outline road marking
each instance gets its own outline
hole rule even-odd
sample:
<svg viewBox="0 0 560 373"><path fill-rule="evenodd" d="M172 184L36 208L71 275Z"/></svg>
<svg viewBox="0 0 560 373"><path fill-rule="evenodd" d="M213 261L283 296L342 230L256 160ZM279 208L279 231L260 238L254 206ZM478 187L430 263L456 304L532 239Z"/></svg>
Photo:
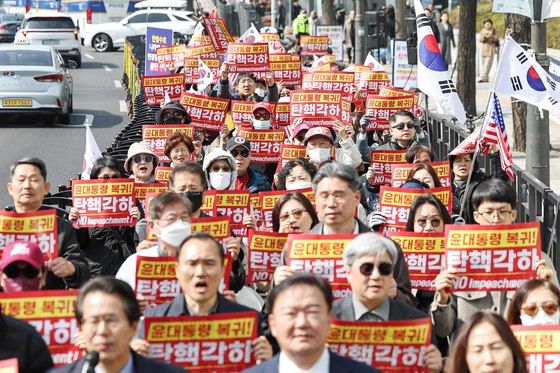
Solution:
<svg viewBox="0 0 560 373"><path fill-rule="evenodd" d="M78 124L64 124L56 123L51 126L57 127L66 128L84 128L85 126L85 122L88 121L93 126L94 115L92 114L81 114L71 113L69 118L73 118L78 116L82 116L84 117L84 121L82 123Z"/></svg>
<svg viewBox="0 0 560 373"><path fill-rule="evenodd" d="M122 85L120 81L118 80L114 80L114 84L116 88L122 88Z"/></svg>
<svg viewBox="0 0 560 373"><path fill-rule="evenodd" d="M106 69L104 70L109 72L113 70L108 66L107 65L103 65L103 68Z"/></svg>
<svg viewBox="0 0 560 373"><path fill-rule="evenodd" d="M127 104L125 100L119 100L119 108L120 112L128 112L128 109Z"/></svg>
<svg viewBox="0 0 560 373"><path fill-rule="evenodd" d="M91 54L85 53L84 52L84 56L89 59L93 60L94 58Z"/></svg>

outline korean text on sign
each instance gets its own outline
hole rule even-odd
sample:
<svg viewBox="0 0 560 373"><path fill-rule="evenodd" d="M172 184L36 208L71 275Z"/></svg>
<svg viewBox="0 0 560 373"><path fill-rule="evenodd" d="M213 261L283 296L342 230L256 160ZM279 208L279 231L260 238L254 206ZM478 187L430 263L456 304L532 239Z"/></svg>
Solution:
<svg viewBox="0 0 560 373"><path fill-rule="evenodd" d="M405 110L412 112L414 107L414 96L412 95L405 97L387 97L376 95L368 95L366 99L366 114L371 122L366 129L367 131L376 130L382 130L389 129L389 118L398 111Z"/></svg>
<svg viewBox="0 0 560 373"><path fill-rule="evenodd" d="M289 234L287 244L288 250L287 263L294 272L307 272L328 280L333 289L333 295L336 300L347 296L351 294L350 288L348 283L342 258L345 246L357 235L350 234L316 235L302 234Z"/></svg>
<svg viewBox="0 0 560 373"><path fill-rule="evenodd" d="M58 257L58 226L56 214L56 210L52 209L21 213L4 211L0 211L0 248L3 248L15 240L21 240L35 242L38 244L43 254L45 262Z"/></svg>
<svg viewBox="0 0 560 373"><path fill-rule="evenodd" d="M169 183L170 179L170 176L172 169L171 167L157 166L154 172L155 177L155 181L162 183Z"/></svg>
<svg viewBox="0 0 560 373"><path fill-rule="evenodd" d="M227 58L226 62L229 64L232 73L265 73L269 68L268 43L231 43L228 45Z"/></svg>
<svg viewBox="0 0 560 373"><path fill-rule="evenodd" d="M300 39L301 51L300 56L321 56L327 54L327 50L329 45L329 36L317 36L303 35Z"/></svg>
<svg viewBox="0 0 560 373"><path fill-rule="evenodd" d="M283 143L280 147L280 161L277 167L277 173L284 167L286 163L297 158L306 158L307 154L306 148L302 145L298 145L288 144Z"/></svg>
<svg viewBox="0 0 560 373"><path fill-rule="evenodd" d="M381 71L371 71L356 71L355 76L359 91L359 98L364 99L366 98L368 94L378 94L380 91L382 89L390 86L391 82L389 75L385 72Z"/></svg>
<svg viewBox="0 0 560 373"><path fill-rule="evenodd" d="M516 290L523 282L536 276L536 264L541 256L540 222L505 225L493 225L489 226L471 225L458 226L454 225L446 225L445 234L446 257L447 269L453 270L457 277L455 291L503 291Z"/></svg>
<svg viewBox="0 0 560 373"><path fill-rule="evenodd" d="M282 251L287 240L287 234L282 233L264 232L250 230L249 234L248 259L247 284L251 284L257 282L271 282L275 268L279 266L281 262L281 257Z"/></svg>
<svg viewBox="0 0 560 373"><path fill-rule="evenodd" d="M302 75L301 68L301 64L299 56L294 56L297 58L291 58L295 55L287 54L289 57L285 57L286 54L277 54L273 55L272 54L268 57L270 58L269 62L270 70L274 73L274 77L276 81L281 81L285 86L290 87L301 84L301 79Z"/></svg>
<svg viewBox="0 0 560 373"><path fill-rule="evenodd" d="M243 217L246 215L250 215L251 210L250 206L249 191L234 191L226 190L224 191L216 191L216 211L218 216L229 217L230 227L233 231L236 237L247 237L248 235L247 229L243 224Z"/></svg>
<svg viewBox="0 0 560 373"><path fill-rule="evenodd" d="M151 150L160 158L160 161L166 162L171 160L164 154L166 140L172 133L181 132L192 138L193 136L193 127L189 125L142 125L142 140L149 145Z"/></svg>
<svg viewBox="0 0 560 373"><path fill-rule="evenodd" d="M175 75L170 75L154 77L144 76L142 78L142 85L147 106L159 106L164 99L166 94L170 97L171 100L178 100L183 92L184 74L173 74Z"/></svg>
<svg viewBox="0 0 560 373"><path fill-rule="evenodd" d="M511 328L526 355L528 366L528 372L535 373L557 372L560 371L560 325L537 325L533 326L511 325Z"/></svg>
<svg viewBox="0 0 560 373"><path fill-rule="evenodd" d="M210 37L212 43L219 54L223 54L227 51L227 47L229 43L233 42L233 39L229 33L225 25L224 21L220 19L210 18L203 18L202 20L204 27L206 31Z"/></svg>
<svg viewBox="0 0 560 373"><path fill-rule="evenodd" d="M391 187L400 187L408 178L409 173L414 165L410 164L391 164ZM451 182L450 165L448 161L440 161L436 162L431 162L429 165L435 170L439 180L443 186L451 186Z"/></svg>
<svg viewBox="0 0 560 373"><path fill-rule="evenodd" d="M16 293L0 293L0 306L2 313L25 321L32 325L42 337L49 349L55 366L61 366L70 363L82 357L82 351L73 343L79 330L75 314L75 306L77 291L73 290L47 290L45 291L35 291Z"/></svg>
<svg viewBox="0 0 560 373"><path fill-rule="evenodd" d="M328 346L332 351L341 355L364 363L380 369L384 372L428 372L421 365L427 347L431 342L431 322L429 318L412 320L376 322L350 321L333 320L331 324L331 331L328 341Z"/></svg>
<svg viewBox="0 0 560 373"><path fill-rule="evenodd" d="M354 73L350 72L341 72L335 73L328 71L330 72L320 72L304 73L302 81L302 89L312 91L323 90L348 94L352 93L352 91L354 80Z"/></svg>
<svg viewBox="0 0 560 373"><path fill-rule="evenodd" d="M192 120L192 124L194 127L210 131L219 131L225 122L226 114L229 104L229 100L209 97L191 93L184 93L181 97L180 103L184 105Z"/></svg>
<svg viewBox="0 0 560 373"><path fill-rule="evenodd" d="M444 233L421 233L401 231L399 232L391 232L387 235L400 245L408 266L410 280L412 288L422 290L428 290L435 291L435 286L434 281L436 277L443 269L443 261L445 253L444 238Z"/></svg>
<svg viewBox="0 0 560 373"><path fill-rule="evenodd" d="M135 293L151 303L159 304L173 300L174 297L181 293L181 289L175 273L176 258L172 257L150 257L138 256L136 264L136 274Z"/></svg>
<svg viewBox="0 0 560 373"><path fill-rule="evenodd" d="M391 185L391 164L402 164L406 163L406 150L372 150L370 154L371 165L370 166L373 171L372 175L368 182L372 185Z"/></svg>
<svg viewBox="0 0 560 373"><path fill-rule="evenodd" d="M169 29L165 29L152 27L147 27L146 33L145 56L145 76L152 76L165 75L168 73L159 63L157 52L158 48L172 46L173 42L173 31Z"/></svg>
<svg viewBox="0 0 560 373"><path fill-rule="evenodd" d="M218 241L223 244L223 240L231 235L230 230L230 221L228 216L215 216L217 217L191 219L191 228L193 233L202 232L207 233L213 236Z"/></svg>
<svg viewBox="0 0 560 373"><path fill-rule="evenodd" d="M259 163L278 163L280 159L280 145L284 142L285 132L282 128L282 130L241 130L238 135L245 138L250 141L252 162Z"/></svg>
<svg viewBox="0 0 560 373"><path fill-rule="evenodd" d="M312 127L319 126L332 127L334 120L338 120L344 123L348 123L350 119L350 97L341 93L326 91L309 91L297 90L290 92L290 124L306 124Z"/></svg>
<svg viewBox="0 0 560 373"><path fill-rule="evenodd" d="M185 317L146 317L144 321L145 338L149 345L149 356L153 358L186 368L191 372L238 372L255 364L252 342L257 337L258 329L258 317L256 312L242 312L240 313L218 314L209 316Z"/></svg>
<svg viewBox="0 0 560 373"><path fill-rule="evenodd" d="M97 179L93 180L73 180L72 185L72 197L73 205L81 215L76 225L80 227L100 227L123 226L132 226L136 223L136 219L130 216L130 209L135 206L134 191L134 181L131 179Z"/></svg>

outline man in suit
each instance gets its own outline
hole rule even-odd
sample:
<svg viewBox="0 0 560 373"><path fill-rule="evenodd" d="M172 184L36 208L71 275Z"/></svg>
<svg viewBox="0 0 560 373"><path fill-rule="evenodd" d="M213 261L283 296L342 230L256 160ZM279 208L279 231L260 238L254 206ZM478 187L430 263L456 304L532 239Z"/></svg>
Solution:
<svg viewBox="0 0 560 373"><path fill-rule="evenodd" d="M78 296L76 307L76 318L81 327L82 335L86 349L88 352L96 351L99 355L98 363L90 363L86 357L68 365L53 370L52 373L77 373L99 371L110 373L115 372L169 373L184 372L181 368L146 358L139 355L130 349L129 343L135 334L141 314L139 305L132 289L126 282L107 276L94 278L82 287Z"/></svg>
<svg viewBox="0 0 560 373"><path fill-rule="evenodd" d="M282 351L266 362L255 366L245 371L247 373L291 373L304 371L309 372L357 373L378 372L378 370L367 365L338 355L328 350L326 343L330 330L330 326L333 294L330 287L325 281L309 274L299 273L290 277L273 289L268 299L268 306L270 311L269 320L272 333L276 338Z"/></svg>
<svg viewBox="0 0 560 373"><path fill-rule="evenodd" d="M407 320L425 318L429 317L427 314L391 298L395 290L395 282L392 276L393 266L398 256L398 250L393 241L376 233L371 232L362 234L353 239L346 247L343 258L345 266L347 278L352 290L352 295L335 301L333 305L333 318L348 321L372 321L376 322ZM440 372L442 368L442 359L439 351L433 344L427 347L422 364L432 372Z"/></svg>

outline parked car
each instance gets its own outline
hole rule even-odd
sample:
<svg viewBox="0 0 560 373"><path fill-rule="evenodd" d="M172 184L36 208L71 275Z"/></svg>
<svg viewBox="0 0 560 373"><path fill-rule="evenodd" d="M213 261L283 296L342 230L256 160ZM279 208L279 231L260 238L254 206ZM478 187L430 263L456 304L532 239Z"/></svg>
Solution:
<svg viewBox="0 0 560 373"><path fill-rule="evenodd" d="M48 115L53 119L65 124L69 123L69 115L73 109L73 81L66 64L59 53L52 46L42 45L0 45L0 115L7 114L29 114Z"/></svg>
<svg viewBox="0 0 560 373"><path fill-rule="evenodd" d="M4 13L0 15L0 43L13 43L16 33L19 29L24 16L23 14L11 13Z"/></svg>
<svg viewBox="0 0 560 373"><path fill-rule="evenodd" d="M106 52L123 46L126 36L142 35L146 34L147 27L154 27L167 29L171 29L184 35L192 35L197 22L195 19L186 12L169 10L153 9L140 10L131 14L120 21L115 23L107 23L88 26L83 35L85 46L92 46L97 52Z"/></svg>
<svg viewBox="0 0 560 373"><path fill-rule="evenodd" d="M56 13L52 14L27 14L24 19L20 29L16 34L14 44L41 45L51 45L58 51L65 60L73 60L80 68L82 60L81 41L79 35L79 29L75 24L71 16L61 13Z"/></svg>

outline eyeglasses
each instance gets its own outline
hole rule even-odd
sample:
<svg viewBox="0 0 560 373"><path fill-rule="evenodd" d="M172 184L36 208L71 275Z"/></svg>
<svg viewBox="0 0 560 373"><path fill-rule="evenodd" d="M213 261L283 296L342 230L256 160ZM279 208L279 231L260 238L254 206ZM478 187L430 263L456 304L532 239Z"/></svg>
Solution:
<svg viewBox="0 0 560 373"><path fill-rule="evenodd" d="M214 165L210 168L210 172L231 172L232 170L230 166L228 165Z"/></svg>
<svg viewBox="0 0 560 373"><path fill-rule="evenodd" d="M8 278L12 279L17 278L23 275L25 277L29 279L37 278L40 272L40 270L33 267L27 264L22 270L16 265L10 265L4 269L4 273Z"/></svg>
<svg viewBox="0 0 560 373"><path fill-rule="evenodd" d="M417 225L423 228L426 227L426 226L429 220L431 226L435 228L439 227L440 226L442 222L441 219L429 219L431 220L425 219L418 219L416 222Z"/></svg>
<svg viewBox="0 0 560 373"><path fill-rule="evenodd" d="M172 156L180 154L189 154L189 150L185 147L186 148L176 148L172 149L170 153Z"/></svg>
<svg viewBox="0 0 560 373"><path fill-rule="evenodd" d="M528 315L531 316L535 316L539 311L539 309L543 309L548 315L552 315L558 311L559 307L558 303L551 302L547 302L539 306L533 304L523 307L522 308L523 312Z"/></svg>
<svg viewBox="0 0 560 373"><path fill-rule="evenodd" d="M243 149L240 151L239 151L235 149L230 151L231 155L235 158L239 155L240 155L244 158L246 158L249 156L249 152L247 149Z"/></svg>
<svg viewBox="0 0 560 373"><path fill-rule="evenodd" d="M180 220L187 223L190 223L190 217L188 216L183 216L179 217L175 217L164 219L153 219L155 220L166 223L165 226L166 226L178 220ZM192 192L195 193L197 192ZM201 191L200 193L202 193ZM182 194L184 194L183 192Z"/></svg>
<svg viewBox="0 0 560 373"><path fill-rule="evenodd" d="M179 118L181 119L185 117L184 113L180 112L182 111L172 110L174 111L166 111L163 116L163 120L174 117L175 118Z"/></svg>
<svg viewBox="0 0 560 373"><path fill-rule="evenodd" d="M406 123L400 123L396 125L391 127L391 128L395 129L395 128L401 131L406 127L408 129L413 129L415 125L414 124L413 122L410 122Z"/></svg>
<svg viewBox="0 0 560 373"><path fill-rule="evenodd" d="M393 265L390 263L386 262L382 262L377 265L377 267L379 272L382 276L386 276L390 275L393 271ZM375 263L366 262L362 264L361 264L359 268L360 273L365 276L368 277L372 274L375 267Z"/></svg>
<svg viewBox="0 0 560 373"><path fill-rule="evenodd" d="M154 159L153 155L149 154L143 155L138 155L140 154L136 155L131 159L136 163L140 163L143 161L147 163L152 163Z"/></svg>
<svg viewBox="0 0 560 373"><path fill-rule="evenodd" d="M491 211L477 212L484 217L484 219L488 220L492 220L494 216L496 216L501 220L505 220L511 216L512 210L507 210L509 211Z"/></svg>
<svg viewBox="0 0 560 373"><path fill-rule="evenodd" d="M284 222L288 220L290 216L292 216L297 220L299 220L302 216L304 212L308 212L306 210L302 209L299 209L288 212L279 216L279 218L280 222Z"/></svg>
<svg viewBox="0 0 560 373"><path fill-rule="evenodd" d="M263 112L265 113L254 113L254 115L255 119L260 120L269 120L271 118L271 114L267 112Z"/></svg>
<svg viewBox="0 0 560 373"><path fill-rule="evenodd" d="M84 319L82 322L83 327L91 332L95 332L99 330L99 327L103 321L103 324L112 331L118 327L122 320L115 316L107 315L97 316Z"/></svg>

